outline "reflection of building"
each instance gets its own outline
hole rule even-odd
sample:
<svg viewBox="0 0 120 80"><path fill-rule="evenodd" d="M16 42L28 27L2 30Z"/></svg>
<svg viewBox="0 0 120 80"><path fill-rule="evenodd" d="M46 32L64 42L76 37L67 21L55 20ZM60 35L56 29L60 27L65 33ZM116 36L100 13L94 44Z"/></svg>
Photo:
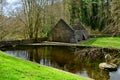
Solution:
<svg viewBox="0 0 120 80"><path fill-rule="evenodd" d="M86 76L94 79L97 80L109 80L109 77L110 79L111 77L111 80L117 80L114 78L116 78L115 76L119 77L119 73L115 72L112 73L112 71L110 74L114 75L112 77L112 79L111 76L111 75L108 74L110 73L106 71L101 71L98 66L99 64L99 63L103 62L104 59L101 56L101 51L106 51L107 53L109 52L110 54L114 54L117 52L113 52L105 49L106 50L102 49L102 50L98 48L77 48L77 51L76 48L66 47L54 47L48 46L40 47L36 46L38 47L30 48L31 49L27 48L26 50L14 50L16 51L12 50L7 52L9 53L18 57L19 57L31 60L32 61L45 65L53 67L60 69L61 69L71 72L76 73L80 75L88 75Z"/></svg>
<svg viewBox="0 0 120 80"><path fill-rule="evenodd" d="M51 31L49 34L49 41L62 42L69 42L73 43L74 41L74 43L79 42L82 40L84 40L88 39L88 33L86 29L85 29L81 23L80 23L73 27L70 27L65 21L61 19Z"/></svg>

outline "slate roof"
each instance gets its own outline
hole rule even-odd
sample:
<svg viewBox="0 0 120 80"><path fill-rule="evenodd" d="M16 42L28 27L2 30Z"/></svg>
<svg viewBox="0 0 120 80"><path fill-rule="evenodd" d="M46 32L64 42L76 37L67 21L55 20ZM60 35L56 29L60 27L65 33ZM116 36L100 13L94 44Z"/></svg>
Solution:
<svg viewBox="0 0 120 80"><path fill-rule="evenodd" d="M59 27L57 26L61 24L65 26L63 27L65 27L69 30L73 32L74 32L74 29L67 24L63 19L60 19L53 29L57 27Z"/></svg>
<svg viewBox="0 0 120 80"><path fill-rule="evenodd" d="M73 29L76 30L86 30L81 22L80 21L77 25L73 26Z"/></svg>

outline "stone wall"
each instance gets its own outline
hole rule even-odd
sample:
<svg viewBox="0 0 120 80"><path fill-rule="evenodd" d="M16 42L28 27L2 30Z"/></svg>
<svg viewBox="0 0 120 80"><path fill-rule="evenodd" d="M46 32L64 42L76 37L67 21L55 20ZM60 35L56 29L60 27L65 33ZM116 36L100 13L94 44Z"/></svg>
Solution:
<svg viewBox="0 0 120 80"><path fill-rule="evenodd" d="M43 41L46 41L48 39L46 38L40 38L36 40L34 39L29 39L19 40L7 41L0 41L0 47L8 46L21 45L33 43L39 43Z"/></svg>
<svg viewBox="0 0 120 80"><path fill-rule="evenodd" d="M71 39L74 38L74 31L72 30L72 28L69 27L69 25L66 24L63 20L61 20L56 24L56 26L51 30L51 32L49 33L49 41L53 41L53 42L71 42ZM74 40L74 39L73 40Z"/></svg>

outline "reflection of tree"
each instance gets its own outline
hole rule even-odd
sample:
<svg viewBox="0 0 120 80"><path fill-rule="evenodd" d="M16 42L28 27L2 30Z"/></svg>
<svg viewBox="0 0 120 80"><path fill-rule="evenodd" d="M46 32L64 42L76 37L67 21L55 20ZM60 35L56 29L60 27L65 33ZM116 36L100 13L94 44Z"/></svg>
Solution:
<svg viewBox="0 0 120 80"><path fill-rule="evenodd" d="M74 64L75 64L81 68L82 68L80 72L85 71L86 71L88 76L91 78L95 79L96 80L107 80L111 77L109 77L109 72L105 71L101 71L98 66L99 64L102 60L95 60L97 61L90 59L92 58L85 59L87 58L83 56L80 58L78 58L74 60ZM80 70L79 68L78 72Z"/></svg>
<svg viewBox="0 0 120 80"><path fill-rule="evenodd" d="M42 49L43 53L42 54L42 58L44 63L42 64L49 66L51 65L50 54L51 48L46 46L47 47L43 47Z"/></svg>
<svg viewBox="0 0 120 80"><path fill-rule="evenodd" d="M28 49L29 57L27 58L31 61L32 61L43 64L44 65L48 65L49 67L50 63L50 58L49 60L50 56L49 51L50 53L49 49L50 51L50 47L39 47L41 48L37 47L39 48L35 47L31 49Z"/></svg>
<svg viewBox="0 0 120 80"><path fill-rule="evenodd" d="M104 56L104 55L109 53L110 55L114 56L118 54L120 52L117 50L108 49L94 48L84 48L86 49L79 50L76 52L75 53L76 57L75 58L75 62L77 62L78 63L79 61L79 66L82 66L87 72L88 76L96 80L109 80L110 76L109 77L109 72L107 71L103 71L98 68L99 63L104 62L105 61Z"/></svg>
<svg viewBox="0 0 120 80"><path fill-rule="evenodd" d="M51 55L51 60L52 62L57 64L61 69L64 69L65 65L66 67L68 63L69 64L73 61L74 57L73 53L72 55L71 53L67 48L63 47L56 47L52 48L50 55Z"/></svg>
<svg viewBox="0 0 120 80"><path fill-rule="evenodd" d="M29 56L28 54L28 59L31 61L33 61L33 50L28 50Z"/></svg>
<svg viewBox="0 0 120 80"><path fill-rule="evenodd" d="M93 61L95 62L84 63L84 67L87 72L88 76L96 80L108 80L109 78L109 72L105 71L107 72L101 72L99 68L98 69L99 62L97 61Z"/></svg>
<svg viewBox="0 0 120 80"><path fill-rule="evenodd" d="M62 69L73 73L77 73L84 74L81 72L85 71L87 76L88 75L91 79L92 78L96 80L108 80L110 78L109 73L108 71L103 71L98 68L99 63L103 62L104 60L105 62L104 55L104 54L109 53L112 55L113 53L115 57L116 55L114 54L118 52L117 51L113 51L106 49L95 48L91 48L77 49L77 50L73 48L70 49L70 47L51 47L45 46L43 47L39 47L27 48L27 50L29 57L28 56L29 60L45 65L50 66L60 69ZM117 57L119 57L118 55Z"/></svg>
<svg viewBox="0 0 120 80"><path fill-rule="evenodd" d="M79 63L79 66L81 66L86 70L88 71L86 72L90 73L87 75L91 75L92 73L92 76L95 71L97 72L99 70L98 66L100 62L104 60L103 57L104 54L100 52L102 51L97 48L84 48L86 49L78 50L78 52L75 52L75 57L76 55L75 59L75 63L76 61L78 65Z"/></svg>

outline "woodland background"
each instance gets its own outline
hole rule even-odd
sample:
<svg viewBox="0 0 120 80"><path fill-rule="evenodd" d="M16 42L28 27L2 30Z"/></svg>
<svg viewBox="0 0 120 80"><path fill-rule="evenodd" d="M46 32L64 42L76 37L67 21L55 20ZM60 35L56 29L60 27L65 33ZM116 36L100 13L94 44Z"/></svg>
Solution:
<svg viewBox="0 0 120 80"><path fill-rule="evenodd" d="M13 4L13 6L18 6L13 9L10 7L6 9L4 8L10 3L7 3L7 0L0 0L0 40L12 40L31 39L37 39L43 37L47 37L47 36L49 32L61 18L65 20L71 27L80 22L86 27L90 34L109 34L112 36L120 36L120 0L19 0L19 3L17 4Z"/></svg>

